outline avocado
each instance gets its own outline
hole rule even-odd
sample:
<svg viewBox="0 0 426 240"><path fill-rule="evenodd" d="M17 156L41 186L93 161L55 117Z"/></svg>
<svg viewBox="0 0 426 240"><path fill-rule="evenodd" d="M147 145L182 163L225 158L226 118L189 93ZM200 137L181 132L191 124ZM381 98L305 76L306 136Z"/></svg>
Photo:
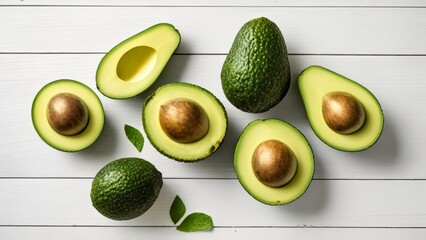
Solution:
<svg viewBox="0 0 426 240"><path fill-rule="evenodd" d="M159 195L163 184L162 173L158 171L154 165L144 159L138 158L121 158L111 162L103 167L96 175L92 182L90 195L93 207L100 213L106 217L115 220L129 220L140 216L148 210L155 202Z"/></svg>
<svg viewBox="0 0 426 240"><path fill-rule="evenodd" d="M221 145L226 133L227 127L227 114L223 105L211 92L197 85L180 82L176 82L166 84L160 87L145 100L142 113L143 126L149 140L154 147L162 154L177 161L192 162L204 159L214 153Z"/></svg>
<svg viewBox="0 0 426 240"><path fill-rule="evenodd" d="M282 205L293 201L300 197L308 188L313 177L314 171L314 157L313 152L309 143L302 133L290 124L280 119L268 118L270 119L260 119L250 122L243 131L239 138L235 148L234 157L234 168L239 181L243 187L252 197L261 202L270 205ZM262 175L267 177L259 176L258 170L267 169ZM256 166L256 162L263 162L264 166L260 168ZM256 160L261 155L261 161ZM269 180L264 179L269 177Z"/></svg>
<svg viewBox="0 0 426 240"><path fill-rule="evenodd" d="M237 34L223 65L221 73L221 80L223 92L230 103L242 111L256 113L265 112L279 103L286 95L290 86L291 79L290 68L285 41L283 36L279 28L275 23L264 17L260 17L252 20L244 24Z"/></svg>
<svg viewBox="0 0 426 240"><path fill-rule="evenodd" d="M382 132L384 124L384 115L380 104L375 96L366 88L360 84L337 73L320 66L311 66L302 71L298 79L298 85L301 96L309 123L316 135L325 143L331 147L338 150L352 152L365 150L374 144L379 138Z"/></svg>
<svg viewBox="0 0 426 240"><path fill-rule="evenodd" d="M155 82L177 48L180 42L180 33L171 24L165 23L160 23L149 28L125 40L113 48L104 56L99 64L96 74L96 81L97 87L101 93L110 98L117 99L122 99L134 97L145 90Z"/></svg>
<svg viewBox="0 0 426 240"><path fill-rule="evenodd" d="M59 79L46 84L36 95L33 101L31 113L33 125L36 131L43 141L55 149L68 152L73 152L82 150L88 147L97 140L103 129L104 125L104 111L102 103L96 94L87 86L82 83L75 80L65 79Z"/></svg>

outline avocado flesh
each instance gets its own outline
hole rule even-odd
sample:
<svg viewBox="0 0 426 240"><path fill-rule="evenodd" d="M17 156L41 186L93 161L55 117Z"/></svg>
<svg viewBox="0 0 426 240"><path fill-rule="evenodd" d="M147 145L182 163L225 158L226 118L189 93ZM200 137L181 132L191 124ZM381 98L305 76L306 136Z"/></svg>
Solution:
<svg viewBox="0 0 426 240"><path fill-rule="evenodd" d="M73 152L82 150L93 144L102 132L104 124L104 110L101 102L97 95L87 86L74 80L64 79L56 80L46 85L38 92L33 101L32 108L32 120L34 128L43 141L55 149L68 152ZM47 116L47 107L51 98L56 95L64 92L73 94L82 99L88 108L89 118L88 124L80 133L69 136L63 135L55 131L49 124Z"/></svg>
<svg viewBox="0 0 426 240"><path fill-rule="evenodd" d="M255 120L248 124L239 138L234 153L234 165L235 171L240 182L244 189L253 197L260 202L270 205L282 205L293 201L300 197L308 188L312 179L314 172L314 158L312 150L309 143L300 131L299 131L291 125L279 119L266 119L264 120ZM297 160L297 169L296 173L291 181L282 187L270 187L264 184L257 179L252 168L252 156L257 146L263 142L272 139L283 142L292 150Z"/></svg>
<svg viewBox="0 0 426 240"><path fill-rule="evenodd" d="M244 25L237 34L223 65L221 73L222 88L226 97L234 106L243 111L257 113L266 111L278 104L284 97L287 93L291 82L290 68L285 41L281 31L275 23L266 18L262 17L251 20Z"/></svg>
<svg viewBox="0 0 426 240"><path fill-rule="evenodd" d="M214 153L221 145L227 129L227 115L224 107L220 101L211 93L207 90L197 85L179 82L175 82L164 85L160 87L146 99L143 107L142 116L144 129L151 144L162 154L177 161L192 162L204 159ZM162 129L159 118L161 106L171 100L182 98L191 100L199 104L205 111L209 120L209 127L208 131L200 140L189 143L179 143L170 138Z"/></svg>
<svg viewBox="0 0 426 240"><path fill-rule="evenodd" d="M101 93L110 98L117 99L122 99L134 97L145 90L155 82L177 48L180 42L180 34L172 25L165 23L160 23L149 28L125 40L113 48L104 56L99 64L96 75L96 83L98 88Z"/></svg>
<svg viewBox="0 0 426 240"><path fill-rule="evenodd" d="M305 108L308 120L315 134L326 144L338 150L353 152L365 150L374 144L380 136L383 129L384 121L383 111L377 99L368 89L356 82L321 66L311 66L302 71L298 79L298 86ZM328 127L323 117L322 110L322 99L326 94L337 91L346 92L355 96L362 105L365 112L365 121L363 126L355 132L350 134L339 134Z"/></svg>

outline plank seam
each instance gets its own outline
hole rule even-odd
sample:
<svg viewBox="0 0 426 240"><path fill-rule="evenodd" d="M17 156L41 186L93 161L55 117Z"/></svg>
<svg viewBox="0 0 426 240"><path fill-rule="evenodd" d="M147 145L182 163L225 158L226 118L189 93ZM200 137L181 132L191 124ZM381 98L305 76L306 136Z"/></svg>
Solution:
<svg viewBox="0 0 426 240"><path fill-rule="evenodd" d="M426 181L426 178L313 178L313 181ZM28 176L24 177L0 177L0 180L91 180L95 177L37 177ZM167 180L215 180L219 181L224 180L239 180L235 177L225 178L227 177L221 178L207 178L195 177L191 178L175 177L165 177L162 179Z"/></svg>
<svg viewBox="0 0 426 240"><path fill-rule="evenodd" d="M78 8L82 7L93 8L131 8L138 7L161 8L171 8L169 7L178 8L189 8L193 7L200 8L278 8L276 7L283 8L374 8L393 9L426 8L426 6L420 6L422 5L414 6L404 6L400 5L396 6L384 6L376 5L370 6L366 5L358 6L354 5L342 6L334 6L330 5L322 6L314 6L294 5L290 6L286 5L252 5L248 6L238 5L111 5L104 4L100 5L85 5L81 4L77 5L69 5L71 4L63 5L55 4L49 5L22 5L17 4L13 5L0 5L0 7L6 8L9 7L26 7L49 8L61 7Z"/></svg>
<svg viewBox="0 0 426 240"><path fill-rule="evenodd" d="M294 226L231 226L217 225L213 228L224 229L279 229L425 229L426 231L426 226L317 226L313 225L309 226L308 225ZM0 225L0 228L12 227L21 228L25 227L30 228L76 228L74 227L83 228L176 228L176 225L166 225L162 226L156 225L73 225L59 225L61 224L55 225L26 225L24 224L20 225L16 225L10 224L8 225Z"/></svg>
<svg viewBox="0 0 426 240"><path fill-rule="evenodd" d="M366 57L425 57L426 54L391 54L393 53L387 54L356 54L336 53L338 54L330 53L289 53L288 56L346 56L351 57L355 56ZM107 54L107 52L0 52L0 55L102 55ZM180 56L226 56L228 53L176 53L173 55Z"/></svg>

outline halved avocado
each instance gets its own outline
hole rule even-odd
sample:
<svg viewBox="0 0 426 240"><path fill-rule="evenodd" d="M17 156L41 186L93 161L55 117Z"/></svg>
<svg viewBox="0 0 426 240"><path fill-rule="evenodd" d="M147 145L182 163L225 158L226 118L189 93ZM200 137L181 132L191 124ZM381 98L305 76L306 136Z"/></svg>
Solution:
<svg viewBox="0 0 426 240"><path fill-rule="evenodd" d="M82 150L88 147L95 142L103 130L104 122L104 111L102 103L98 97L89 87L78 81L66 79L60 79L47 84L38 92L33 101L32 106L32 120L35 130L45 143L58 150L69 152L73 152ZM69 101L63 99L56 103L56 108L59 109L60 114L66 113L71 108L82 108L80 107L75 107L76 102L81 102L87 112L82 115L88 114L87 119L84 124L78 132L55 130L49 122L49 108L54 98L65 94L79 101ZM66 122L72 122L72 118ZM70 124L65 122L65 125Z"/></svg>
<svg viewBox="0 0 426 240"><path fill-rule="evenodd" d="M179 82L169 83L160 87L146 99L144 103L142 116L144 129L151 144L162 154L177 161L192 162L204 159L214 153L221 145L226 133L227 127L227 114L223 105L211 92L197 85ZM177 128L180 124L182 128L175 131L179 134L174 134L161 124L162 112L166 108L171 108L168 119L173 123L171 128ZM198 127L198 122L203 122L203 119L207 119L207 129ZM199 115L198 112L203 112L201 117L190 115ZM192 110L185 110L188 104ZM206 131L202 134L196 134L201 131ZM183 109L185 114L179 113ZM187 138L186 134L192 135ZM183 134L183 138L178 136Z"/></svg>
<svg viewBox="0 0 426 240"><path fill-rule="evenodd" d="M240 136L235 149L234 156L234 165L235 171L240 183L249 194L260 202L270 205L281 205L289 203L297 199L306 191L310 184L314 174L314 159L313 152L309 143L302 133L294 127L288 123L278 119L265 119L263 120L255 120L248 124ZM254 156L259 146L266 142L271 140L285 144L293 153L297 163L297 169L294 175L290 181L284 185L273 187L263 183L258 178L253 168L253 162Z"/></svg>
<svg viewBox="0 0 426 240"><path fill-rule="evenodd" d="M311 66L302 71L298 79L298 86L305 108L308 120L315 134L326 144L338 150L352 152L365 150L374 144L378 139L382 132L384 124L384 117L382 109L376 97L366 88L360 84L354 81L321 66ZM331 94L348 95L355 99L362 105L364 118L363 122L358 130L348 133L340 133L328 125L323 113L323 101Z"/></svg>
<svg viewBox="0 0 426 240"><path fill-rule="evenodd" d="M161 73L180 43L180 33L171 24L165 23L160 23L149 28L125 40L110 50L102 59L98 67L96 75L96 83L100 92L109 98L120 99L130 98L135 96L142 92L154 83Z"/></svg>

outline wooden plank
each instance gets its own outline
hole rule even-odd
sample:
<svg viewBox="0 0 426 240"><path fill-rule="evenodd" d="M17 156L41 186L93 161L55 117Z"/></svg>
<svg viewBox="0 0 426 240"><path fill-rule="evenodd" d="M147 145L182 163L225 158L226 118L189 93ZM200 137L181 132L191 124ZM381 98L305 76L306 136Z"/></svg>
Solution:
<svg viewBox="0 0 426 240"><path fill-rule="evenodd" d="M11 226L17 225L36 226L52 225L61 226L173 226L169 216L169 209L174 196L179 195L187 205L187 213L196 212L203 212L212 216L215 226L222 227L307 227L392 228L426 228L426 181L344 181L314 180L305 195L294 202L283 206L271 206L260 203L247 194L236 180L169 179L165 179L163 188L157 201L152 208L141 217L127 221L113 221L102 216L92 207L89 196L91 183L91 179L1 179L0 184L0 191L4 194L0 195L0 225Z"/></svg>
<svg viewBox="0 0 426 240"><path fill-rule="evenodd" d="M426 39L426 2L416 0L339 1L335 0L312 1L238 0L197 1L81 0L65 1L43 0L0 0L0 136L0 239L165 239L276 239L280 238L301 239L403 239L424 239L426 228L426 162L421 158L426 129L425 89ZM50 148L39 139L31 125L30 110L33 97L41 86L54 79L63 78L77 79L87 84L99 94L94 83L96 67L104 53L119 42L153 24L165 21L173 23L182 33L182 44L155 86L133 100L117 101L101 96L107 115L107 124L99 141L87 151L71 154L59 152ZM142 154L137 153L124 136L123 125L130 124L142 130L140 113L143 99L159 85L172 81L183 81L198 84L210 90L220 98L228 111L230 127L225 143L215 155L198 164L182 164L163 157L147 141ZM267 206L256 201L247 194L235 178L232 163L233 148L242 129L251 119L277 117L292 123L304 133L313 147L316 159L315 179L304 196L293 203L278 207ZM312 64L323 65L364 84L379 98L385 113L385 129L378 143L369 150L358 153L345 153L334 150L320 142L307 123L295 82L301 70ZM262 15L271 18L282 28L291 57L293 84L288 96L275 109L263 114L245 114L234 108L225 98L219 84L221 65L236 33L244 22ZM136 156L151 160L163 173L165 183L158 201L144 216L130 221L117 222L104 218L91 206L89 194L92 178L100 168L114 158ZM168 215L170 204L177 193L187 204L188 212L201 211L212 215L215 225L214 231L188 234L177 232Z"/></svg>
<svg viewBox="0 0 426 240"><path fill-rule="evenodd" d="M180 240L219 239L250 240L258 240L260 235L265 240L282 238L284 236L290 239L317 239L340 240L344 235L346 240L373 239L377 239L398 240L402 239L423 240L426 233L426 229L394 229L388 228L382 229L336 228L236 228L232 227L228 228L216 228L212 231L192 233L184 233L178 232L174 227L0 227L0 235L5 239L25 240L29 239L36 240L54 239L71 240L77 239L82 240L91 240L95 239L112 240L121 239L124 235L127 240L154 239L159 238Z"/></svg>
<svg viewBox="0 0 426 240"><path fill-rule="evenodd" d="M176 52L188 54L208 53L209 54L227 54L237 32L244 23L256 17L265 16L276 22L283 32L289 52L295 54L399 54L422 55L426 54L426 44L423 40L426 36L426 8L345 8L267 7L258 8L250 7L181 7L177 9L160 7L57 7L0 7L0 52L101 52L106 52L123 40L159 22L170 22L181 32L183 42Z"/></svg>
<svg viewBox="0 0 426 240"><path fill-rule="evenodd" d="M422 149L426 133L425 83L426 47L426 3L415 0L366 1L308 0L297 1L253 0L182 1L90 0L61 1L45 0L0 0L0 136L0 239L131 239L276 239L284 237L294 239L375 239L424 239L426 228L426 175ZM84 82L97 91L94 82L96 67L105 52L122 40L151 25L163 21L172 22L182 33L182 44L156 85L137 98L123 101L112 100L101 96L107 115L107 124L100 140L91 149L75 154L62 153L50 148L39 139L31 125L30 110L33 97L41 86L56 78L72 78ZM215 155L197 164L182 164L163 157L147 141L143 153L137 153L124 136L123 125L130 124L142 130L140 115L141 105L146 96L160 85L172 81L183 81L198 84L210 90L220 98L228 111L230 127L225 143ZM233 147L245 124L255 118L278 117L292 123L304 133L313 147L316 159L315 179L305 195L293 203L278 207L267 206L256 201L247 194L235 178L232 163ZM344 153L331 149L318 140L307 123L295 82L301 70L312 64L322 65L354 79L368 87L380 100L385 113L385 129L378 143L369 150L358 153ZM221 65L236 33L245 21L262 15L271 18L281 27L286 39L292 65L293 86L284 101L271 111L263 114L247 114L235 109L225 98L219 84ZM117 222L103 218L91 205L89 195L92 178L100 168L114 158L136 156L149 159L163 172L165 183L158 201L144 216L130 221ZM177 193L187 204L188 212L201 211L212 215L216 228L210 232L187 234L176 231L168 215L170 204Z"/></svg>
<svg viewBox="0 0 426 240"><path fill-rule="evenodd" d="M423 144L426 140L426 126L420 123L426 122L426 109L424 108L426 83L423 78L426 74L426 57L346 56L290 56L293 76L293 83L288 95L281 103L269 112L261 114L249 114L240 112L226 100L220 85L220 72L225 56L174 56L157 83L145 93L134 99L119 101L105 98L96 90L94 77L97 65L103 55L86 55L82 54L68 55L10 54L12 55L0 55L2 83L0 90L0 134L7 137L0 138L0 177L93 177L98 170L109 161L120 157L137 156L154 161L163 172L165 177L178 178L235 178L232 161L235 143L246 124L254 119L274 117L283 119L294 125L304 133L312 145L316 159L315 179L426 179L426 163L423 158ZM224 143L218 152L210 158L195 164L183 164L169 159L161 155L146 141L145 148L139 155L125 137L123 129L124 124L130 124L142 130L141 111L143 100L157 87L171 81L183 81L200 85L210 90L224 103L229 115L229 129ZM369 88L380 99L385 115L385 129L377 144L364 152L354 153L339 152L325 145L314 135L307 122L295 81L302 69L313 64L319 64L341 73L359 82ZM77 153L63 153L50 148L38 137L31 124L30 112L32 100L39 89L46 83L59 78L71 78L84 82L97 92L103 101L107 120L104 131L97 143L87 150Z"/></svg>
<svg viewBox="0 0 426 240"><path fill-rule="evenodd" d="M370 1L366 0L350 1L326 0L321 1L309 0L288 0L284 1L264 0L249 0L245 1L239 0L235 0L231 1L227 0L205 1L187 0L181 0L178 2L171 0L158 0L154 2L149 1L129 0L123 0L119 1L113 0L78 0L66 1L44 0L34 0L30 1L16 0L3 0L0 5L12 5L25 6L29 5L33 6L35 5L44 6L57 5L76 6L74 5L83 6L144 6L163 6L167 7L190 6L257 6L333 6L356 7L421 7L426 5L423 1L415 0L389 0L385 1L381 0Z"/></svg>

